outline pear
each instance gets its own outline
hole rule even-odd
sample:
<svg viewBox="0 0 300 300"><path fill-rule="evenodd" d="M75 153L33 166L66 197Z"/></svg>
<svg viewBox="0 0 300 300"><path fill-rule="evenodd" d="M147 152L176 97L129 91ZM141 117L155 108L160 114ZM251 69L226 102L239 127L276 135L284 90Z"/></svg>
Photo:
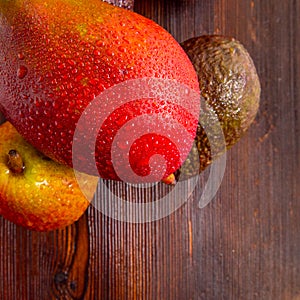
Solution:
<svg viewBox="0 0 300 300"><path fill-rule="evenodd" d="M92 200L98 181L97 177L78 173L75 177L73 169L55 162L38 151L27 142L23 138L15 129L10 122L6 121L0 127L0 215L12 222L28 229L39 231L47 231L65 227L73 223L80 218L87 208ZM80 189L77 180L80 177L80 182L85 185L85 189L84 194Z"/></svg>

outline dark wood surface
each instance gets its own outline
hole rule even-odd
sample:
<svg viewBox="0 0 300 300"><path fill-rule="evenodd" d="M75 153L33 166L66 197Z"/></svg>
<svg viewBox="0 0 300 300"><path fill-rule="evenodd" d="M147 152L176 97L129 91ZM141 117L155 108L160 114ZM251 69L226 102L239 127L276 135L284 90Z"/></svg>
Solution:
<svg viewBox="0 0 300 300"><path fill-rule="evenodd" d="M160 23L180 42L193 36L216 33L234 36L243 43L252 56L261 80L262 90L260 109L255 122L241 141L227 153L227 164L224 178L216 197L203 210L197 207L202 187L197 186L191 198L179 209L168 217L148 224L131 224L110 219L91 206L83 217L75 224L66 229L47 233L32 232L16 226L0 217L0 299L34 300L63 299L223 299L246 299L295 300L300 299L300 187L299 143L300 115L299 79L300 55L300 1L200 0L136 0L134 10ZM143 198L152 197L144 193Z"/></svg>

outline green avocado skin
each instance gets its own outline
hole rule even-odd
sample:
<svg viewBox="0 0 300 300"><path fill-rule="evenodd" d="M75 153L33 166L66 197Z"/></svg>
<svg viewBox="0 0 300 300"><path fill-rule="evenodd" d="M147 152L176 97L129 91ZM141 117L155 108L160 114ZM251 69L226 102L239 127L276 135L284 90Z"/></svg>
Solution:
<svg viewBox="0 0 300 300"><path fill-rule="evenodd" d="M259 78L254 63L248 52L242 44L234 38L217 35L207 35L193 38L180 43L191 60L197 73L202 99L217 115L225 138L226 149L228 149L238 142L250 126L256 116L259 106L261 88ZM196 136L194 145L189 156L181 168L176 173L176 177L182 180L198 174L206 168L212 161L210 144L204 129L199 122ZM218 149L217 143L214 140L214 154L216 158L224 152L224 140L222 140L223 148ZM199 121L204 116L205 122L209 122L209 118L214 117L208 112L199 116Z"/></svg>

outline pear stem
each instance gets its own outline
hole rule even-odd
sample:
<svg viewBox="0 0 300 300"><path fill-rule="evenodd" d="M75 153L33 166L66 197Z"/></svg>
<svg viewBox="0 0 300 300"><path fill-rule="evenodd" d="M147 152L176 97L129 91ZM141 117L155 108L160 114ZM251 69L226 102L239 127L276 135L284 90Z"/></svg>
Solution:
<svg viewBox="0 0 300 300"><path fill-rule="evenodd" d="M7 165L11 172L15 173L16 174L22 174L25 168L22 158L18 152L17 150L12 150L14 149L10 150L8 154L8 158Z"/></svg>

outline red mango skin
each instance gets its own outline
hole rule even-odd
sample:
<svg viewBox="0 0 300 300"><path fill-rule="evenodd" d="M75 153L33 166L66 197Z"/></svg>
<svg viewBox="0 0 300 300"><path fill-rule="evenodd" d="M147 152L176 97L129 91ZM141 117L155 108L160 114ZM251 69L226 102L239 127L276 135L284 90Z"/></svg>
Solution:
<svg viewBox="0 0 300 300"><path fill-rule="evenodd" d="M30 0L0 0L0 110L24 138L39 150L54 160L72 167L72 144L77 122L85 109L92 100L104 90L126 80L151 77L174 80L199 93L198 79L194 69L185 52L169 33L154 22L140 15L98 0L58 0L52 1ZM146 99L146 105L137 106L137 102L128 103L119 109L117 116L121 121L117 122L110 118L96 143L95 152L97 167L101 177L107 179L120 179L114 170L109 151L109 141L104 146L98 141L106 137L108 141L113 139L112 132L116 132L127 121L127 117L152 113L154 100ZM160 145L146 150L142 147L136 149L130 158L130 163L142 177L150 172L147 165L151 156L164 150L167 162L166 177L177 169L185 158L179 157L178 149L174 149L158 136L154 134L154 138ZM166 102L157 99L155 109L177 119L187 130L190 135L194 137L198 121L191 113L182 111L180 104L174 107L171 113ZM191 144L182 145L183 153L188 154ZM149 142L153 141L153 137L147 136Z"/></svg>

